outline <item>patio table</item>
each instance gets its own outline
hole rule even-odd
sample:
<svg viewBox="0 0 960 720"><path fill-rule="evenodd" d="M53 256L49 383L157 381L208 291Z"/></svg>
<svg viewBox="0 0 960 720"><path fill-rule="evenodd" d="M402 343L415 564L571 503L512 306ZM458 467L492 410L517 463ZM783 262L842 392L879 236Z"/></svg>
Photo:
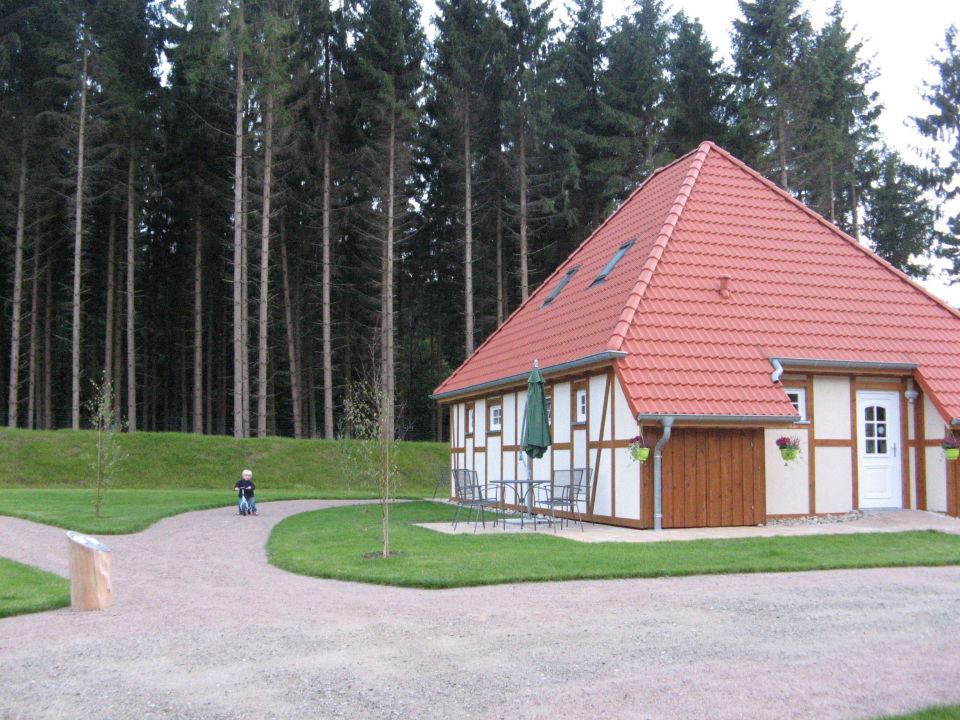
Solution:
<svg viewBox="0 0 960 720"><path fill-rule="evenodd" d="M503 498L502 489L509 485L514 487L518 500L525 503L527 507L527 514L523 517L512 522L518 522L529 521L536 522L533 510L533 492L535 487L539 485L549 484L551 480L523 479L501 479L499 480L491 480L490 483L501 486L501 498Z"/></svg>

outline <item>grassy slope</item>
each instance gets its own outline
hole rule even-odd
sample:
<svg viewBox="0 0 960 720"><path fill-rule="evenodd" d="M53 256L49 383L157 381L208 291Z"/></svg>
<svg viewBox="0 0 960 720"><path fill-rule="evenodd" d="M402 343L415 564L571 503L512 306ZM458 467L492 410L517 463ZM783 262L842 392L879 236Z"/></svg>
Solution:
<svg viewBox="0 0 960 720"><path fill-rule="evenodd" d="M408 503L392 508L391 549L404 554L397 558L369 560L361 555L379 549L378 508L374 506L352 506L295 515L277 524L267 545L271 563L290 571L319 577L428 588L440 588L512 582L647 577L740 572L766 572L894 566L960 564L960 537L932 532L842 535L655 543L584 543L558 538L547 532L536 535L446 535L410 525L415 522L450 522L453 509L434 503Z"/></svg>
<svg viewBox="0 0 960 720"><path fill-rule="evenodd" d="M70 588L67 580L50 573L0 557L0 618L63 607L70 604Z"/></svg>
<svg viewBox="0 0 960 720"><path fill-rule="evenodd" d="M93 462L96 438L92 431L29 431L0 429L0 513L85 532L111 534L137 532L164 517L191 510L231 505L236 501L231 488L244 467L254 469L258 500L325 497L330 498L377 498L376 487L360 478L350 455L354 441L295 440L287 438L246 439L173 433L130 433L117 436L125 458L108 487L100 518L94 517ZM447 462L447 445L438 443L400 443L397 456L398 482L393 495L403 498L418 498L433 494L433 466Z"/></svg>
<svg viewBox="0 0 960 720"><path fill-rule="evenodd" d="M255 474L254 480L258 488L308 489L344 493L349 496L363 490L372 491L356 478L347 450L354 441L298 440L277 437L239 440L222 436L204 436L182 433L130 433L118 435L122 453L126 456L114 482L117 488L231 488L243 467L251 468ZM92 464L96 450L94 431L29 431L3 428L0 432L0 487L89 487L93 480ZM448 449L443 443L400 443L397 460L401 494L420 495L433 490L432 474L434 464L446 464Z"/></svg>

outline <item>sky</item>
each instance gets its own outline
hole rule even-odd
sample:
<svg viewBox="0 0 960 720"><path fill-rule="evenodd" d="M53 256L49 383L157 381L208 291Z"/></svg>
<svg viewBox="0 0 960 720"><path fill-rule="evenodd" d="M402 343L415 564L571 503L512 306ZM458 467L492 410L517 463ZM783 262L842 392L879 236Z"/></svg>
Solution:
<svg viewBox="0 0 960 720"><path fill-rule="evenodd" d="M945 30L951 24L960 26L960 0L912 0L906 3L889 0L843 0L846 24L852 32L854 40L863 43L862 58L869 59L878 76L871 85L884 107L879 123L885 142L910 162L922 164L921 151L931 147L909 123L909 117L926 115L930 109L921 96L924 83L935 83L940 75L928 61L934 56L941 57ZM726 62L730 61L730 35L733 19L741 16L737 0L665 0L669 15L682 9L688 17L699 19L712 43ZM955 306L960 306L960 284L949 286L936 276L922 283L932 292ZM801 5L808 10L814 28L820 28L835 0L804 0ZM606 0L604 4L605 24L610 25L633 6L631 0ZM435 10L434 0L424 0L425 17L431 17ZM565 19L562 0L554 0L555 12ZM950 208L951 215L960 212L960 207Z"/></svg>

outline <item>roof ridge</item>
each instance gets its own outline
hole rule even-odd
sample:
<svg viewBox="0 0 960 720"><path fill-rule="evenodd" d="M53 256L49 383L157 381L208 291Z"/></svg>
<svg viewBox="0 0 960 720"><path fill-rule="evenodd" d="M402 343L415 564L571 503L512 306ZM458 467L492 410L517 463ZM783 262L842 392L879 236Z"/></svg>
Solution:
<svg viewBox="0 0 960 720"><path fill-rule="evenodd" d="M822 225L859 250L869 258L873 260L892 273L901 281L920 292L958 318L960 318L960 312L922 286L869 248L831 222L770 180L755 170L720 146L710 143L720 154L731 162L775 191Z"/></svg>
<svg viewBox="0 0 960 720"><path fill-rule="evenodd" d="M470 359L479 353L482 348L493 341L507 325L513 317L517 314L528 304L539 289L547 285L564 268L571 264L576 256L581 252L594 236L628 205L631 199L656 177L674 165L686 160L690 156L698 151L694 150L687 153L666 165L657 168L639 184L636 189L585 238L569 256L528 295L527 299L520 303L496 329L470 354L461 363L434 391L453 380L468 363ZM707 144L702 142L700 148Z"/></svg>
<svg viewBox="0 0 960 720"><path fill-rule="evenodd" d="M693 157L688 172L680 184L675 201L668 212L660 231L652 246L647 259L643 266L636 282L630 293L607 345L607 350L619 351L632 324L640 304L683 211L709 152L717 147L713 142L705 141L692 153Z"/></svg>

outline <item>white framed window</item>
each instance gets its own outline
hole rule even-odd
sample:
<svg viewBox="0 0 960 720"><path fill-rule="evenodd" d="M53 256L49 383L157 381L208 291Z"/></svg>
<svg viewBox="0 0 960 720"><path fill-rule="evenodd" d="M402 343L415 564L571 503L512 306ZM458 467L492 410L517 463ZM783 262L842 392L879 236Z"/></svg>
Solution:
<svg viewBox="0 0 960 720"><path fill-rule="evenodd" d="M472 403L466 407L466 424L465 433L468 435L472 435L474 432L474 407Z"/></svg>
<svg viewBox="0 0 960 720"><path fill-rule="evenodd" d="M489 416L489 432L499 432L502 428L502 407L500 404L490 405Z"/></svg>
<svg viewBox="0 0 960 720"><path fill-rule="evenodd" d="M552 396L548 394L545 398L546 411L547 415L548 424L552 425Z"/></svg>
<svg viewBox="0 0 960 720"><path fill-rule="evenodd" d="M583 388L576 391L575 400L575 421L578 423L586 422L587 418L587 388Z"/></svg>
<svg viewBox="0 0 960 720"><path fill-rule="evenodd" d="M787 387L785 391L790 401L800 416L798 422L808 422L806 404L806 392L805 388L791 388Z"/></svg>

